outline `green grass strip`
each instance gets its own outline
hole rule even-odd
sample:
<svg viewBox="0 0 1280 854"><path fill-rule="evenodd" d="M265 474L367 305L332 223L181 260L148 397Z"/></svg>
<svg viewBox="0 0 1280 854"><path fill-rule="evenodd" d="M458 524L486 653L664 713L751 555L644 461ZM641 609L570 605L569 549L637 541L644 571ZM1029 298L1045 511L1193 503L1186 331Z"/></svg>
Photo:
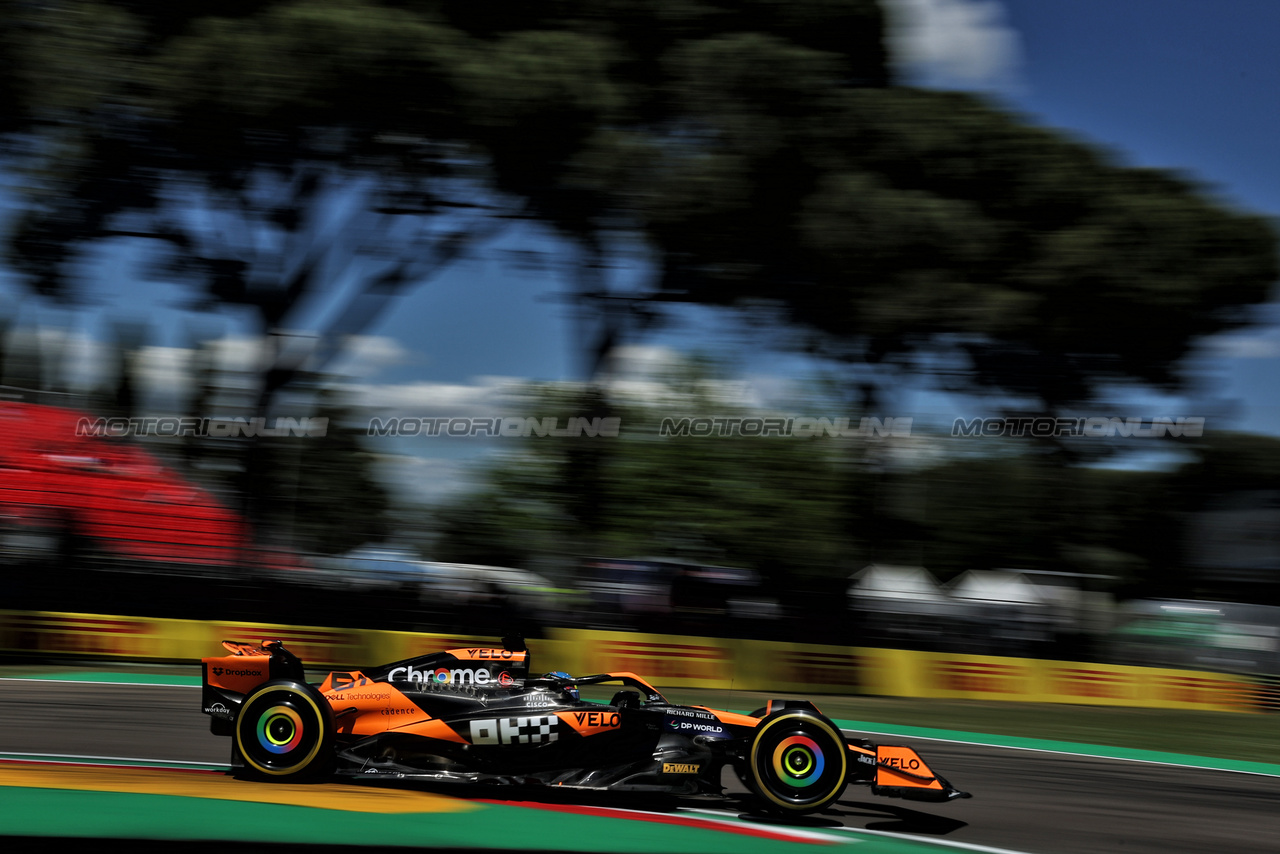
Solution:
<svg viewBox="0 0 1280 854"><path fill-rule="evenodd" d="M819 844L759 838L715 830L501 805L467 813L377 814L196 798L6 787L0 802L0 836L29 836L121 839L222 840L238 843L328 844L348 846L594 852L613 854L650 854L654 851L686 854L793 854L844 850L856 843L858 854L936 854L941 849L928 843L826 832Z"/></svg>

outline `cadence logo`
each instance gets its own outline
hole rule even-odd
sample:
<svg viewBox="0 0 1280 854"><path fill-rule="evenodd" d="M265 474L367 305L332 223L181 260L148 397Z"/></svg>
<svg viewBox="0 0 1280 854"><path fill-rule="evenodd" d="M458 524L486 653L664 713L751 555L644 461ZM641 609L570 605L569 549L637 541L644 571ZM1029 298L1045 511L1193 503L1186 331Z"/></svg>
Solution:
<svg viewBox="0 0 1280 854"><path fill-rule="evenodd" d="M394 668L389 672L388 679L418 682L433 682L443 684L468 684L485 685L495 681L493 676L488 669L471 669L467 668L455 669L444 668L420 670L411 665ZM510 684L511 678L505 671L496 678L500 684Z"/></svg>

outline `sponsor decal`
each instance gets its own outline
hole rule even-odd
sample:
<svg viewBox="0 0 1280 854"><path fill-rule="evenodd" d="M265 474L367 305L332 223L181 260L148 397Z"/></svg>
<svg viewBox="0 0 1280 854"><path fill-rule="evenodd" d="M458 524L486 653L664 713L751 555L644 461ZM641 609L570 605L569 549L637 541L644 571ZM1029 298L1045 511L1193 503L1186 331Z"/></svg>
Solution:
<svg viewBox="0 0 1280 854"><path fill-rule="evenodd" d="M358 700L379 701L388 701L392 698L390 692L384 691L340 693L332 692L325 694L326 699L337 701L354 701Z"/></svg>
<svg viewBox="0 0 1280 854"><path fill-rule="evenodd" d="M615 712L576 712L572 714L578 725L596 728L620 728L620 715Z"/></svg>
<svg viewBox="0 0 1280 854"><path fill-rule="evenodd" d="M545 693L539 692L527 695L526 700L526 704L531 707L547 707L557 705L557 701L552 695Z"/></svg>
<svg viewBox="0 0 1280 854"><path fill-rule="evenodd" d="M508 650L486 649L468 649L467 651L472 659L509 660L516 656L512 651Z"/></svg>
<svg viewBox="0 0 1280 854"><path fill-rule="evenodd" d="M340 673L336 672L331 674L331 691L341 691L369 684L369 680L361 674L355 678L349 673L344 672Z"/></svg>
<svg viewBox="0 0 1280 854"><path fill-rule="evenodd" d="M557 726L558 718L554 716L532 716L470 721L470 740L473 745L503 745L552 743L558 740Z"/></svg>
<svg viewBox="0 0 1280 854"><path fill-rule="evenodd" d="M498 677L498 683L502 686L510 686L514 684L514 680L508 672L502 671Z"/></svg>
<svg viewBox="0 0 1280 854"><path fill-rule="evenodd" d="M388 680L396 680L418 682L433 682L441 684L465 684L486 685L492 681L492 674L486 669L457 668L453 669L447 668L420 670L412 665L393 668L388 675ZM504 672L498 676L499 683L503 685L502 676L510 677Z"/></svg>
<svg viewBox="0 0 1280 854"><path fill-rule="evenodd" d="M888 767L903 769L908 771L917 772L922 767L922 763L915 757L906 758L899 756L891 756L883 759L880 763Z"/></svg>
<svg viewBox="0 0 1280 854"><path fill-rule="evenodd" d="M722 724L713 717L714 723L709 722L693 721L670 718L666 719L665 726L670 731L683 733L687 735L702 735L714 738L726 738L731 737Z"/></svg>
<svg viewBox="0 0 1280 854"><path fill-rule="evenodd" d="M681 716L694 717L706 720L719 721L714 715L708 712L695 710L673 708L668 710L669 714Z"/></svg>
<svg viewBox="0 0 1280 854"><path fill-rule="evenodd" d="M211 669L215 676L261 676L264 672L264 668L236 669L216 666Z"/></svg>
<svg viewBox="0 0 1280 854"><path fill-rule="evenodd" d="M380 714L384 716L400 716L417 714L419 711L416 707L398 708L392 708L380 709Z"/></svg>
<svg viewBox="0 0 1280 854"><path fill-rule="evenodd" d="M878 764L877 779L882 786L886 784L920 786L933 789L940 789L941 785L930 769L910 747L881 744L878 748ZM902 783L902 775L907 776L909 782Z"/></svg>
<svg viewBox="0 0 1280 854"><path fill-rule="evenodd" d="M663 763L662 768L662 773L667 774L698 774L700 770L700 766L696 764L674 763Z"/></svg>
<svg viewBox="0 0 1280 854"><path fill-rule="evenodd" d="M234 717L230 710L220 702L216 702L203 710L205 714L211 715L211 716L230 720Z"/></svg>
<svg viewBox="0 0 1280 854"><path fill-rule="evenodd" d="M877 765L876 759L872 757L867 755L859 754L857 760L862 763L867 764L874 766Z"/></svg>

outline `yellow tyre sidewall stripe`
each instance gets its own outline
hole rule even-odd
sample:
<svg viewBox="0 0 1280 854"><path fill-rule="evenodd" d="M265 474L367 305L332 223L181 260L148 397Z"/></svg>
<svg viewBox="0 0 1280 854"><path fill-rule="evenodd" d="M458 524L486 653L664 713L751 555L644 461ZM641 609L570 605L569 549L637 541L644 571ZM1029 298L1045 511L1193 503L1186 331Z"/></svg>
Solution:
<svg viewBox="0 0 1280 854"><path fill-rule="evenodd" d="M244 761L261 773L273 776L285 776L297 773L309 766L325 742L324 733L320 733L314 746L305 758L284 769L273 769L259 764L245 748L241 738L243 730L240 719L236 721L235 738L237 748ZM257 698L266 693L282 691L303 699L315 712L317 722L321 728L326 725L328 717L308 694L289 687L277 685L263 687L249 696L241 708L248 708Z"/></svg>

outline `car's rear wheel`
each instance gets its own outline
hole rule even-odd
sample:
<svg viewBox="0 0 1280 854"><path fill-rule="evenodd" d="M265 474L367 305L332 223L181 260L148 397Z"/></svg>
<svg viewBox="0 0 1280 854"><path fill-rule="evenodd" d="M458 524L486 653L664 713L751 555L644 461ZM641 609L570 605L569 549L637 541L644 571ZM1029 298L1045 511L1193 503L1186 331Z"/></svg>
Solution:
<svg viewBox="0 0 1280 854"><path fill-rule="evenodd" d="M810 710L789 709L766 716L757 729L750 745L744 776L747 784L769 812L785 814L799 814L820 811L837 801L845 789L848 772L847 752L842 734L829 720Z"/></svg>
<svg viewBox="0 0 1280 854"><path fill-rule="evenodd" d="M278 680L264 684L246 698L236 722L235 743L248 771L275 780L293 780L313 777L327 772L332 766L334 733L331 708L321 693L314 686L290 680Z"/></svg>

